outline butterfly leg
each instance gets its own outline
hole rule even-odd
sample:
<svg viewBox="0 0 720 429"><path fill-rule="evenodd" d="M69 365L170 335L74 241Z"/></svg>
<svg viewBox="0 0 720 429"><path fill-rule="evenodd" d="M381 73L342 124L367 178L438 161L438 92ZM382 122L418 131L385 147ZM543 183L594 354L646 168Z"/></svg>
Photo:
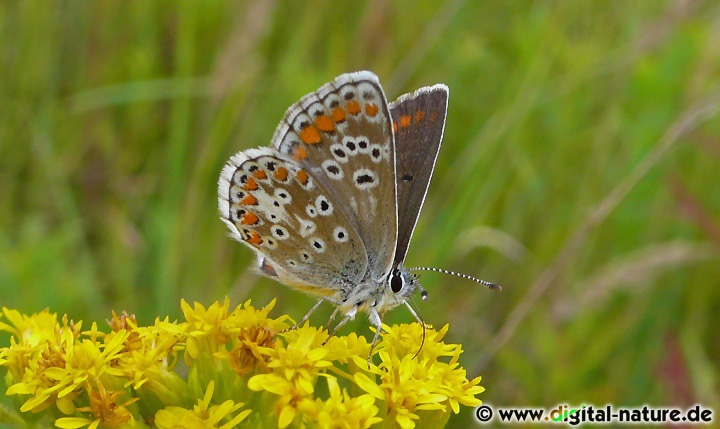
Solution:
<svg viewBox="0 0 720 429"><path fill-rule="evenodd" d="M327 343L328 340L334 336L334 335L338 330L338 329L348 322L349 320L353 320L356 314L357 314L358 308L359 307L355 306L347 313L346 314L344 318L338 323L330 334L328 338L323 343L323 345Z"/></svg>
<svg viewBox="0 0 720 429"><path fill-rule="evenodd" d="M422 319L419 315L407 301L403 301L403 303L408 309L417 322L422 326L422 339L421 344L418 350L413 357L413 359L418 356L424 345L426 334L426 325ZM424 294L423 299L428 295L423 289Z"/></svg>
<svg viewBox="0 0 720 429"><path fill-rule="evenodd" d="M369 318L372 325L376 328L374 337L371 346L367 360L368 368L369 370L371 363L372 355L380 334L382 330L382 317L377 311L374 307L371 307L369 313Z"/></svg>
<svg viewBox="0 0 720 429"><path fill-rule="evenodd" d="M281 330L280 333L283 333L291 331L296 329L306 322L312 314L323 302L327 300L327 299L328 298L324 297L320 299L317 302L303 318L297 323L291 327Z"/></svg>
<svg viewBox="0 0 720 429"><path fill-rule="evenodd" d="M331 315L327 323L326 324L325 329L329 331L329 328L331 323L334 319L339 310L339 306L338 308L337 306Z"/></svg>

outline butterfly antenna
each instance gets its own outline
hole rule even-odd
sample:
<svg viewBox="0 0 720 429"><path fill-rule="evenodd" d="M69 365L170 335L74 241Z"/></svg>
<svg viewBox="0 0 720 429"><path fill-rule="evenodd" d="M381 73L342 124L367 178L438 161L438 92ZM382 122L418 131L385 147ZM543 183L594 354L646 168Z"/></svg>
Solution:
<svg viewBox="0 0 720 429"><path fill-rule="evenodd" d="M413 271L429 271L442 273L459 277L470 280L483 285L490 289L498 291L502 290L502 286L468 275L447 270L443 269L428 267L414 267L412 268L408 268L408 270ZM424 290L422 291L426 293L422 293L423 299L426 299L427 294Z"/></svg>

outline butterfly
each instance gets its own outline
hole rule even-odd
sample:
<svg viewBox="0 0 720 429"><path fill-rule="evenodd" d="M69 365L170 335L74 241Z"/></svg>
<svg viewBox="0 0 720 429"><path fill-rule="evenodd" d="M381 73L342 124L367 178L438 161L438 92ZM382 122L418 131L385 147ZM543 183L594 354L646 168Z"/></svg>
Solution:
<svg viewBox="0 0 720 429"><path fill-rule="evenodd" d="M222 170L218 184L218 207L232 237L253 249L257 253L259 272L295 289L317 296L318 302L296 326L305 322L319 305L327 301L337 306L332 318L339 312L345 316L334 330L365 311L376 330L372 345L378 340L384 313L402 304L420 321L408 300L419 289L424 300L428 296L411 270L403 266L410 241L426 196L443 136L449 95L448 86L441 84L424 87L388 103L377 76L367 70L341 75L302 98L288 109L273 136L271 146L244 150L231 157ZM500 286L464 275L494 289Z"/></svg>

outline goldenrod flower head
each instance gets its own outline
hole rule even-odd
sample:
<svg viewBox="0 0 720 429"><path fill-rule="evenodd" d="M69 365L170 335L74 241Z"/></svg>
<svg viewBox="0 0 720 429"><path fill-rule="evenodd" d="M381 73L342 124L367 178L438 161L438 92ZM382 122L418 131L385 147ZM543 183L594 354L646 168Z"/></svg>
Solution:
<svg viewBox="0 0 720 429"><path fill-rule="evenodd" d="M298 406L304 401L312 401L316 381L320 371L333 365L331 361L326 358L329 352L327 348L323 347L323 343L328 337L327 332L314 327L305 326L283 334L288 343L276 342L274 348L265 351L268 357L267 364L268 369L273 372L253 376L248 383L250 390L270 392L280 397L274 403L275 412L278 417L278 425L282 428L288 426L295 418Z"/></svg>
<svg viewBox="0 0 720 429"><path fill-rule="evenodd" d="M106 391L104 385L99 382L96 389L88 388L88 392L90 405L86 407L78 407L77 411L91 415L94 418L78 417L63 417L56 420L55 424L57 427L70 429L87 426L91 429L93 429L101 424L105 427L119 427L127 425L133 426L134 422L134 416L127 407L138 400L138 398L132 398L121 404L118 403L121 397L128 395L124 390L116 391Z"/></svg>
<svg viewBox="0 0 720 429"><path fill-rule="evenodd" d="M233 348L228 352L221 352L215 355L221 357L226 357L232 370L241 376L243 376L256 370L267 371L268 368L266 363L267 357L274 346L274 340L275 332L266 326L252 326L241 329L237 336L233 341Z"/></svg>
<svg viewBox="0 0 720 429"><path fill-rule="evenodd" d="M169 322L167 318L162 320L158 319L150 326L137 326L133 319L126 319L129 332L128 339L125 343L125 348L119 366L126 380L126 384L142 394L152 394L164 403L175 403L186 399L184 381L173 371L178 361L178 355L184 348L186 338L185 333L187 327L186 323Z"/></svg>
<svg viewBox="0 0 720 429"><path fill-rule="evenodd" d="M318 428L352 428L369 427L384 420L377 416L379 410L373 397L367 393L352 398L346 389L341 389L337 379L330 377L324 377L327 383L329 397L325 399L317 398L313 401L304 401L299 404L299 410L307 415Z"/></svg>
<svg viewBox="0 0 720 429"><path fill-rule="evenodd" d="M380 345L378 354L381 361L378 366L371 369L372 374L355 373L355 382L365 391L386 404L389 416L394 417L398 425L403 428L412 428L419 417L417 411L437 411L445 414L448 405L455 414L459 412L458 402L470 406L477 406L482 402L474 396L485 389L479 385L480 376L472 381L467 380L465 370L459 367L457 359L462 351L460 345L445 344L441 341L448 329L447 325L439 331L427 328L425 342L421 350L419 347L422 342L422 325L412 324L393 327L383 326L386 332ZM451 356L450 362L442 362L438 358Z"/></svg>
<svg viewBox="0 0 720 429"><path fill-rule="evenodd" d="M60 411L67 414L74 411L73 399L86 389L96 387L100 380L120 375L120 371L112 365L117 359L126 335L123 331L98 343L97 338L80 340L80 324L69 323L65 317L60 325L55 315L45 311L31 316L17 317L16 313L5 309L4 313L11 321L14 327L9 327L11 332L18 333L22 332L22 337L8 349L3 349L3 366L9 367L15 383L8 388L6 394L10 395L17 394L30 396L19 409L23 412L30 411L39 412L55 404Z"/></svg>
<svg viewBox="0 0 720 429"><path fill-rule="evenodd" d="M249 301L237 307L221 320L222 332L226 339L214 356L227 360L232 370L241 376L259 371L265 371L267 367L266 362L268 354L274 348L274 338L276 333L290 326L284 321L289 317L285 316L275 319L267 317L275 304L275 299L266 306L260 309L255 309Z"/></svg>
<svg viewBox="0 0 720 429"><path fill-rule="evenodd" d="M185 428L189 429L204 428L211 428L228 429L233 428L247 417L251 412L251 410L245 410L235 414L244 404L235 402L231 400L227 400L218 405L210 405L214 390L214 382L210 382L205 393L204 397L195 404L192 409L187 409L175 406L170 406L157 412L155 419L156 428L165 429L176 429Z"/></svg>
<svg viewBox="0 0 720 429"><path fill-rule="evenodd" d="M70 336L76 336L77 331L64 320L63 326L58 323L57 316L47 309L29 316L24 315L17 311L3 307L2 314L11 324L0 322L0 330L12 333L11 343L13 347L0 349L0 365L7 367L15 380L21 379L25 368L41 353L45 353L46 364L52 366L52 360L60 357L46 350L49 348L55 348L60 347L59 338Z"/></svg>
<svg viewBox="0 0 720 429"><path fill-rule="evenodd" d="M192 308L185 300L181 300L181 307L187 321L186 361L189 358L196 359L200 350L211 354L225 350L225 346L232 338L237 336L244 329L256 326L263 326L274 332L280 331L288 326L284 321L287 315L275 320L267 317L275 303L274 299L267 307L258 310L253 307L249 301L230 312L229 298L226 298L223 304L216 302L206 309L202 304L196 302Z"/></svg>
<svg viewBox="0 0 720 429"><path fill-rule="evenodd" d="M225 322L228 317L229 299L226 299L223 305L218 302L214 303L206 309L202 304L195 302L193 308L183 299L181 302L181 307L187 322L187 332L188 338L186 344L186 357L197 358L199 351L202 350L212 353L218 351L220 347L227 343L229 339L228 333L224 330Z"/></svg>
<svg viewBox="0 0 720 429"><path fill-rule="evenodd" d="M174 427L229 428L244 424L269 427L368 427L379 424L411 428L421 421L434 426L444 424L451 412L458 413L461 405L479 406L480 376L470 381L459 363L462 347L443 342L448 326L437 331L419 324L383 326L384 332L368 367L370 345L365 337L352 332L347 335L330 337L326 330L308 325L286 332L288 316L269 317L274 301L262 308L254 308L249 301L232 309L228 300L208 306L180 302L186 320L156 319L150 326L139 326L133 315L113 313L106 333L94 322L86 332L77 324L46 311L27 316L5 308L0 318L0 329L11 333L10 345L0 347L0 366L7 368L7 394L16 397L18 413L33 413L32 422L44 418L62 428L126 427L141 424L164 428Z"/></svg>
<svg viewBox="0 0 720 429"><path fill-rule="evenodd" d="M24 315L16 310L10 309L3 307L3 315L11 324L0 323L0 330L6 331L10 333L19 341L31 347L34 347L45 341L55 339L56 335L56 330L60 328L55 314L50 313L48 309L41 311L30 316Z"/></svg>
<svg viewBox="0 0 720 429"><path fill-rule="evenodd" d="M359 366L367 367L367 357L370 352L371 346L365 337L354 332L350 332L347 336L333 336L328 339L324 347L329 350L328 355L335 361L342 363L356 364Z"/></svg>

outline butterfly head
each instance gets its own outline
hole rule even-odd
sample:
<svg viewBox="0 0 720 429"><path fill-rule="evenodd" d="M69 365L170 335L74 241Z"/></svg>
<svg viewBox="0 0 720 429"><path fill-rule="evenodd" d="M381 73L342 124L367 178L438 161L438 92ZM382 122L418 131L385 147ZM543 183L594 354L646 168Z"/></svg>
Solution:
<svg viewBox="0 0 720 429"><path fill-rule="evenodd" d="M421 286L418 280L418 276L414 274L408 269L402 267L398 267L392 271L388 279L390 289L399 301L404 301L409 298L419 289L423 300L426 300L428 295L427 291Z"/></svg>
<svg viewBox="0 0 720 429"><path fill-rule="evenodd" d="M372 280L368 278L364 281L345 291L340 292L329 300L337 305L344 314L358 310L382 315L387 311L404 304L409 301L416 291L420 290L423 301L427 296L427 292L423 289L415 275L403 267L396 267L389 274L378 280Z"/></svg>

